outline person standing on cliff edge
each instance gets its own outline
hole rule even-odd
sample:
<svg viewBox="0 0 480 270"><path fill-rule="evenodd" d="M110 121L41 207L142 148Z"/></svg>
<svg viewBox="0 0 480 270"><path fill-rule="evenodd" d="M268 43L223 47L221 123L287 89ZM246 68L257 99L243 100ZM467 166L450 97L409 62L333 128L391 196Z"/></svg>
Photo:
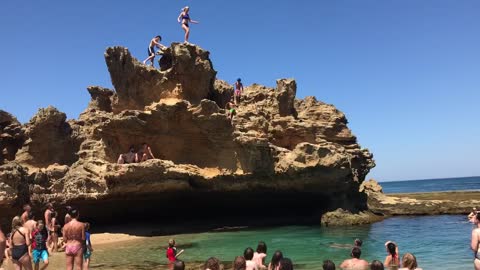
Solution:
<svg viewBox="0 0 480 270"><path fill-rule="evenodd" d="M184 43L189 44L191 44L188 42L190 30L189 23L197 24L200 22L192 20L189 15L189 8L188 6L184 6L186 7L182 8L181 12L176 20L180 23L182 28L185 32L185 34Z"/></svg>
<svg viewBox="0 0 480 270"><path fill-rule="evenodd" d="M162 50L166 49L166 46L165 46L160 43L159 43L162 39L160 35L158 35L152 39L151 40L148 47L148 56L143 62L143 64L147 65L146 64L147 61L151 61L151 66L154 67L155 50L155 46L156 47Z"/></svg>

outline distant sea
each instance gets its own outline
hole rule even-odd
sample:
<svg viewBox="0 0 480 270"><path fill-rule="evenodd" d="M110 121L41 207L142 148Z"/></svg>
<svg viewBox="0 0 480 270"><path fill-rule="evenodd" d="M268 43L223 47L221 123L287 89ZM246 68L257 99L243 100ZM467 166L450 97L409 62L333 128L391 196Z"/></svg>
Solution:
<svg viewBox="0 0 480 270"><path fill-rule="evenodd" d="M449 178L439 179L417 180L398 181L384 182L380 182L384 193L402 193L425 192L457 191L480 191L480 175L475 177Z"/></svg>

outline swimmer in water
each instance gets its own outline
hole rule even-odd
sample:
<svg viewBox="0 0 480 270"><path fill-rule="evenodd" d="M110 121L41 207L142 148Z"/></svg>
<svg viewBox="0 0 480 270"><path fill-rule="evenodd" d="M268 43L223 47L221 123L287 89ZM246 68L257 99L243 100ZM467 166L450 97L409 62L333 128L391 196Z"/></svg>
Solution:
<svg viewBox="0 0 480 270"><path fill-rule="evenodd" d="M351 257L353 258L344 260L340 266L341 269L356 269L360 270L367 269L369 265L370 264L366 261L362 259L360 259L361 253L361 249L358 247L354 247L351 252Z"/></svg>
<svg viewBox="0 0 480 270"><path fill-rule="evenodd" d="M472 230L471 243L471 248L474 253L474 266L475 270L480 270L480 249L479 251L480 245L480 212L474 216L474 224L477 226Z"/></svg>

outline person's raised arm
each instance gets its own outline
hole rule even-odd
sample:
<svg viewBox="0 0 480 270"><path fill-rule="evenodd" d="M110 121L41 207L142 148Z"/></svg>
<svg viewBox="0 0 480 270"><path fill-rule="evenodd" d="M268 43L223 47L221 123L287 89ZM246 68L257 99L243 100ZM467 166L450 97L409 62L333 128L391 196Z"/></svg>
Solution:
<svg viewBox="0 0 480 270"><path fill-rule="evenodd" d="M471 245L471 249L475 252L479 251L478 250L478 236L476 230L473 230L472 232Z"/></svg>
<svg viewBox="0 0 480 270"><path fill-rule="evenodd" d="M390 265L391 263L391 256L387 256L384 261L384 266L386 267Z"/></svg>

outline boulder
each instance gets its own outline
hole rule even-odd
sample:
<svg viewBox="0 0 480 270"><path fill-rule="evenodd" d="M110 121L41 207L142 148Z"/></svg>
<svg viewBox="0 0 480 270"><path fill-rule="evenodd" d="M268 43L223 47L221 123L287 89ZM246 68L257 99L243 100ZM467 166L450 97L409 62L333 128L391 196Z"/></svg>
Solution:
<svg viewBox="0 0 480 270"><path fill-rule="evenodd" d="M180 94L181 98L197 105L202 99L207 98L209 94L213 89L216 72L209 58L209 52L204 50L199 47L187 44L179 43L173 43L171 47L164 51L161 59L168 59L166 60L160 60L161 70L156 69L152 67L144 65L131 55L127 48L121 47L111 47L106 49L105 58L116 94L113 104L113 111L118 113L124 110L142 110L147 106L166 98L176 97L179 95L172 93L179 83L182 90Z"/></svg>
<svg viewBox="0 0 480 270"><path fill-rule="evenodd" d="M26 140L21 149L17 152L15 160L19 163L40 167L46 167L51 164L56 163L70 165L77 160L76 151L76 145L72 138L72 129L66 121L66 117L65 113L59 111L55 108L50 106L46 108L40 109L37 113L29 122L25 127L25 132Z"/></svg>

